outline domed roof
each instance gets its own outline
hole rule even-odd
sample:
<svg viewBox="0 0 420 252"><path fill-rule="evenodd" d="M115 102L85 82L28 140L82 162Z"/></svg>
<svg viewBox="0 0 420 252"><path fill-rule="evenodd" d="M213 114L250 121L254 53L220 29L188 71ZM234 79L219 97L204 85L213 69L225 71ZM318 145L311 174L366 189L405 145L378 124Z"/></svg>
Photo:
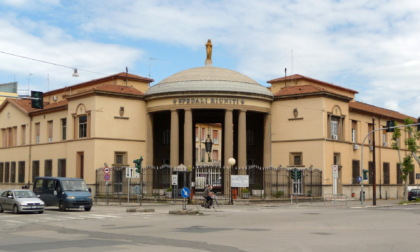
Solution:
<svg viewBox="0 0 420 252"><path fill-rule="evenodd" d="M196 92L233 92L248 93L272 97L272 93L266 88L247 76L235 71L223 68L208 66L195 68L185 70L172 75L161 81L157 84L149 88L145 95L151 95L169 93Z"/></svg>

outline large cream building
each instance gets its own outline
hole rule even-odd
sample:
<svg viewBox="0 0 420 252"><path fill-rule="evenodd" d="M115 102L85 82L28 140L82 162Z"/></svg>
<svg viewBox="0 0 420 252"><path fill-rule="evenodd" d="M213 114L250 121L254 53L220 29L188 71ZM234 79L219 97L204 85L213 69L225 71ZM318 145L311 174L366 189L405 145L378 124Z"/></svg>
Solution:
<svg viewBox="0 0 420 252"><path fill-rule="evenodd" d="M134 167L133 160L143 157L143 170L141 178L130 179L133 184L143 183L143 194L150 195L161 189L171 186L171 173L179 173L179 186L188 186L200 191L207 183L219 186L221 192L229 193L231 174L249 174L250 189L263 186L267 198L279 191L279 180L278 169L298 168L306 171L316 169L320 171L321 194L343 194L358 197L360 186L357 180L362 166L369 171L369 179L364 181L367 199L372 197L373 169L376 169L377 197L397 198L402 196L403 188L398 167L398 153L391 148L391 133L382 131L375 133L375 149L371 137L362 145L363 138L371 131L385 126L387 120L394 120L401 123L408 116L400 113L355 101L356 91L299 75L294 75L267 81L272 86L267 88L241 73L213 66L208 56L205 66L185 70L170 76L155 85L151 85L152 79L126 73L121 73L44 93L44 109L33 109L29 100L8 98L0 107L0 189L15 187L31 184L35 176L53 176L82 177L100 195L105 178L102 167L111 167L110 182L114 193L127 192L125 173L128 167ZM296 192L289 173L286 173L287 187L284 197ZM420 172L418 165L410 176L410 184L417 184L414 174ZM212 140L212 150L207 154L205 147L207 137ZM229 161L232 157L236 162L232 165ZM309 190L297 190L303 194Z"/></svg>

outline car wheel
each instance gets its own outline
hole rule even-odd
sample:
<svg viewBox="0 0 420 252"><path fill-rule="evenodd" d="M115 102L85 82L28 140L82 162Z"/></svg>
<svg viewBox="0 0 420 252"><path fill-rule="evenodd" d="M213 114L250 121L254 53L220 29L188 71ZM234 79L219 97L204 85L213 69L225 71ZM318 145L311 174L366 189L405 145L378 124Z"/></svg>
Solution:
<svg viewBox="0 0 420 252"><path fill-rule="evenodd" d="M85 209L84 207L85 211L90 211L91 209L91 207L85 207Z"/></svg>
<svg viewBox="0 0 420 252"><path fill-rule="evenodd" d="M64 203L65 202L60 202L59 205L59 211L65 211L66 209Z"/></svg>
<svg viewBox="0 0 420 252"><path fill-rule="evenodd" d="M0 205L0 213L4 212L4 208L3 210L1 203Z"/></svg>
<svg viewBox="0 0 420 252"><path fill-rule="evenodd" d="M17 205L14 205L13 210L13 211L15 214L19 214L19 210Z"/></svg>

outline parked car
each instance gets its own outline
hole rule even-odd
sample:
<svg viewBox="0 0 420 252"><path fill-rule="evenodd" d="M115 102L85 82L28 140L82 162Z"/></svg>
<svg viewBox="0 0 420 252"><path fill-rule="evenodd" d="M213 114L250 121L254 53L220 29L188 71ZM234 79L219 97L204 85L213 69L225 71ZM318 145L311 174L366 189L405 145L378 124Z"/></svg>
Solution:
<svg viewBox="0 0 420 252"><path fill-rule="evenodd" d="M417 200L415 199L420 198L420 189L411 189L408 194L408 199L409 201L413 200Z"/></svg>
<svg viewBox="0 0 420 252"><path fill-rule="evenodd" d="M23 212L34 212L43 213L45 205L43 201L37 197L35 193L30 190L24 190L20 189L18 190L6 190L1 192L0 197L0 212L4 212L4 210L8 210L12 211L16 214Z"/></svg>
<svg viewBox="0 0 420 252"><path fill-rule="evenodd" d="M92 207L92 198L91 191L88 187L83 179L77 178L53 177L36 177L34 183L33 190L36 195L45 202L46 206L58 206L60 211L64 211L70 208L78 208L83 209L86 211L90 211Z"/></svg>

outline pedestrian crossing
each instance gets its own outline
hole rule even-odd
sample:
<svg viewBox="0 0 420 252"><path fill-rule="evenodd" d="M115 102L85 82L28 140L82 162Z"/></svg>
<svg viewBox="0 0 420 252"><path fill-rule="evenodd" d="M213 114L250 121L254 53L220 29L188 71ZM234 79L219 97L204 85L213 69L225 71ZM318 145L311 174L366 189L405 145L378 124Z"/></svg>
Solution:
<svg viewBox="0 0 420 252"><path fill-rule="evenodd" d="M54 212L52 213L47 211L43 214L20 214L4 213L0 214L0 229L7 227L19 225L23 225L40 223L57 222L76 221L94 219L99 220L104 219L108 220L111 219L126 218L126 215L110 214L99 214L82 212L78 213L70 213ZM130 216L141 216L145 218L149 218L150 214L140 213L134 213Z"/></svg>

